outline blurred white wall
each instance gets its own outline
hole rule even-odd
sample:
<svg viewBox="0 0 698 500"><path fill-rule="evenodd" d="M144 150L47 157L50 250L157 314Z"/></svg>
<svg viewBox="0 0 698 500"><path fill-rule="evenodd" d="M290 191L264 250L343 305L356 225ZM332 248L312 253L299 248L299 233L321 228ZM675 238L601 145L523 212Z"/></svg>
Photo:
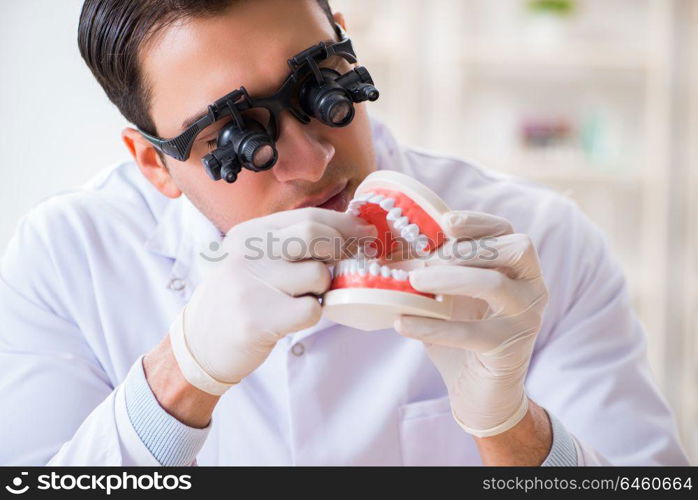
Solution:
<svg viewBox="0 0 698 500"><path fill-rule="evenodd" d="M0 0L0 151L2 179L0 186L0 249L4 249L20 216L40 200L58 191L80 184L110 163L128 158L128 152L118 137L126 122L110 103L82 60L77 49L77 26L82 0Z"/></svg>

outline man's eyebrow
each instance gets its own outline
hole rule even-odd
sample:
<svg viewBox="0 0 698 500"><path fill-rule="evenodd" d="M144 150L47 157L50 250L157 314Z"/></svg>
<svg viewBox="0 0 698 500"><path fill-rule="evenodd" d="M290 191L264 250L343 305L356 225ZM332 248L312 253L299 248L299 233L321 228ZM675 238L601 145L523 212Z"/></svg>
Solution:
<svg viewBox="0 0 698 500"><path fill-rule="evenodd" d="M181 129L180 132L182 132L191 126L197 121L204 115L207 113L208 109L205 109L201 111L183 121L181 125Z"/></svg>
<svg viewBox="0 0 698 500"><path fill-rule="evenodd" d="M203 116L207 113L208 109L207 108L191 116L182 122L181 127L180 133L182 132L191 126ZM330 38L326 39L321 42L330 45L336 43L338 40Z"/></svg>

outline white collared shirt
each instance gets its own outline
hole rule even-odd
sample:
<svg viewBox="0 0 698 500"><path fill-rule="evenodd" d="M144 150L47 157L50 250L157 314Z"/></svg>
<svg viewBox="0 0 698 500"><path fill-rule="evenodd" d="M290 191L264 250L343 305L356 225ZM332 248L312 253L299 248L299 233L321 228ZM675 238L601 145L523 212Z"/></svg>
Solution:
<svg viewBox="0 0 698 500"><path fill-rule="evenodd" d="M159 463L133 427L126 408L123 383L130 370L164 337L170 324L207 271L204 255L213 256L221 234L184 196L171 201L156 191L130 162L106 170L82 188L54 196L36 207L21 220L0 267L0 464L125 465L155 465ZM529 234L537 246L550 297L525 386L529 396L558 419L575 438L580 463L645 464L687 464L670 411L652 380L645 351L645 335L630 305L624 278L602 235L571 201L543 187L466 164L459 160L399 146L383 126L374 122L374 142L379 168L402 171L434 189L452 208L488 212L509 219L517 231ZM325 321L281 340L264 364L221 398L196 461L201 465L311 464L481 464L474 441L452 420L446 388L421 344L391 331L363 332Z"/></svg>

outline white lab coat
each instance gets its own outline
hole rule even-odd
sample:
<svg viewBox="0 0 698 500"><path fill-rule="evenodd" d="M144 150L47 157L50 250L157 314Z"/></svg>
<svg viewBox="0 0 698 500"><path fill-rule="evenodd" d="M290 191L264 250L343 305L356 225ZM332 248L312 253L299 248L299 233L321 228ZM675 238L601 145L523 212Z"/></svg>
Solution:
<svg viewBox="0 0 698 500"><path fill-rule="evenodd" d="M201 252L217 257L208 245L221 239L217 230L183 197L171 201L154 190L131 162L107 170L84 187L45 200L22 219L2 261L0 295L0 464L111 465L158 465L135 432L127 415L121 383L134 362L157 344L206 271ZM398 146L384 127L374 122L374 139L379 168L403 171L431 187L453 208L489 212L509 219L517 231L530 234L538 249L550 297L526 382L528 395L558 418L577 439L580 464L687 464L671 414L651 378L645 351L645 335L629 303L625 281L602 236L572 202L541 186L471 166L461 161ZM474 442L452 419L446 389L420 342L402 337L392 330L365 333L322 320L317 326L282 339L261 367L223 396L214 413L210 434L197 459L199 465L270 464L481 464Z"/></svg>

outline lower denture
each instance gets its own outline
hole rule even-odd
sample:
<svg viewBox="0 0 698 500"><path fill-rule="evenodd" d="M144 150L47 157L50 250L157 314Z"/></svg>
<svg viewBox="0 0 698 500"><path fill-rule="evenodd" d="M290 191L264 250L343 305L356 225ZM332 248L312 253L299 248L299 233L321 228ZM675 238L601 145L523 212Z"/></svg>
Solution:
<svg viewBox="0 0 698 500"><path fill-rule="evenodd" d="M430 298L434 298L434 294L419 292L411 286L409 280L398 280L391 277L386 277L379 275L372 275L370 274L362 275L358 273L351 273L347 274L342 274L334 277L330 289L349 288L363 288L386 289L410 293L424 296Z"/></svg>

